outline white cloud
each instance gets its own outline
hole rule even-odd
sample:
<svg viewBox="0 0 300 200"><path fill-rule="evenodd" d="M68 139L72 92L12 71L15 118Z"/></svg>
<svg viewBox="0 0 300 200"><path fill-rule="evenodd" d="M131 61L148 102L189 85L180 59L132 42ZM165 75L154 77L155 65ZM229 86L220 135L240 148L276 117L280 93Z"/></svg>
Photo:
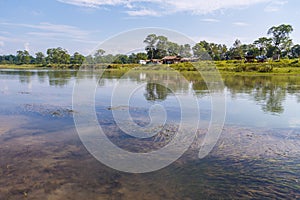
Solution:
<svg viewBox="0 0 300 200"><path fill-rule="evenodd" d="M275 12L279 11L281 7L288 3L288 1L284 0L275 0L277 1L273 1L268 5L266 6L264 10L267 12Z"/></svg>
<svg viewBox="0 0 300 200"><path fill-rule="evenodd" d="M233 25L238 26L247 26L250 25L244 22L234 22Z"/></svg>
<svg viewBox="0 0 300 200"><path fill-rule="evenodd" d="M104 5L118 5L122 4L127 1L119 0L56 0L63 3L65 3L70 4L78 6L91 7L96 7Z"/></svg>
<svg viewBox="0 0 300 200"><path fill-rule="evenodd" d="M57 0L57 1L68 4L76 5L77 6L92 7L94 8L106 6L122 6L126 8L129 15L141 16L142 15L154 15L154 13L149 11L155 9L155 12L161 14L161 15L179 12L190 12L193 14L205 14L224 9L237 8L245 7L261 3L271 2L273 0L213 0L209 1L205 0L152 0ZM142 3L148 6L148 10L144 10L141 6Z"/></svg>
<svg viewBox="0 0 300 200"><path fill-rule="evenodd" d="M215 23L220 22L220 20L211 18L205 18L207 19L203 19L200 21L206 22Z"/></svg>
<svg viewBox="0 0 300 200"><path fill-rule="evenodd" d="M131 16L159 16L160 14L153 10L142 9L140 10L133 10L127 11L125 12Z"/></svg>
<svg viewBox="0 0 300 200"><path fill-rule="evenodd" d="M1 41L0 39L0 47L3 47L4 45L4 41Z"/></svg>

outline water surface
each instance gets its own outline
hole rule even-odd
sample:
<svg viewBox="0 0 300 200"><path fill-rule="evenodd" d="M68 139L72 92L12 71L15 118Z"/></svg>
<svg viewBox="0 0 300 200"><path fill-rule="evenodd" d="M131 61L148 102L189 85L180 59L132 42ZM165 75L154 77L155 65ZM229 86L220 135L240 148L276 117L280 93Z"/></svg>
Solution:
<svg viewBox="0 0 300 200"><path fill-rule="evenodd" d="M224 80L227 110L225 124L221 137L213 151L205 158L200 160L197 156L200 144L206 131L205 127L200 127L197 140L191 147L178 161L160 171L144 174L129 174L110 169L93 158L85 148L78 137L73 120L72 95L74 83L86 79L93 80L98 83L95 100L95 108L99 123L111 141L123 148L135 152L143 152L159 148L169 142L172 136L159 135L147 140L138 140L125 134L117 127L112 115L112 109L128 109L135 122L141 125L149 123L148 109L155 104L159 104L166 108L168 129L174 131L181 115L176 95L191 94L194 90L199 103L202 122L210 121L211 99L204 81L192 73L183 74L189 81L188 85L180 83L176 76L161 72L134 72L125 80L129 83L144 85L135 92L129 102L129 106L111 107L111 96L114 85L124 73L120 71L106 72L100 81L97 72L87 72L77 78L78 72L61 70L0 70L0 199L165 199L300 199L300 105L300 76L223 76ZM177 90L172 91L160 85L145 81L145 76L160 80L165 80Z"/></svg>

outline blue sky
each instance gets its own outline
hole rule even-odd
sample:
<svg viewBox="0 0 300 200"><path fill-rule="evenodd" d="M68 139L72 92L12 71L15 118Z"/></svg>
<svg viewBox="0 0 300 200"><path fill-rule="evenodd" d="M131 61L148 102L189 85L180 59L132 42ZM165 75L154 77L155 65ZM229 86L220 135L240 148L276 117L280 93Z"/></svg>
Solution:
<svg viewBox="0 0 300 200"><path fill-rule="evenodd" d="M73 54L75 50L86 55L101 42L121 32L133 29L147 27L157 27L171 29L182 33L197 42L204 39L211 42L222 43L231 46L235 39L239 39L244 43L251 43L259 37L265 36L268 29L272 26L284 23L291 24L294 28L292 36L294 43L300 43L300 1L296 0L0 0L0 54L14 54L18 50L28 49L32 55L39 51L45 52L47 48L61 46Z"/></svg>

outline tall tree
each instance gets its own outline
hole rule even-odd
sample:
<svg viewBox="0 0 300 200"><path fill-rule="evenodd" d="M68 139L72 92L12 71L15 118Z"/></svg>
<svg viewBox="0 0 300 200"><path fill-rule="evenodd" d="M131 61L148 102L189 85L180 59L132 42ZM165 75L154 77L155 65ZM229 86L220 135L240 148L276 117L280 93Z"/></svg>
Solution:
<svg viewBox="0 0 300 200"><path fill-rule="evenodd" d="M45 56L42 52L38 52L34 55L36 55L35 62L37 64L45 64L46 62Z"/></svg>
<svg viewBox="0 0 300 200"><path fill-rule="evenodd" d="M147 60L148 57L146 53L136 53L138 54L132 53L128 58L128 62L131 63L139 63L140 60Z"/></svg>
<svg viewBox="0 0 300 200"><path fill-rule="evenodd" d="M157 38L156 49L155 47L156 51L156 58L162 58L170 54L168 54L169 43L168 38L164 36L158 36Z"/></svg>
<svg viewBox="0 0 300 200"><path fill-rule="evenodd" d="M201 43L198 43L192 48L194 56L203 60L211 60L211 58L209 54L208 54L206 50Z"/></svg>
<svg viewBox="0 0 300 200"><path fill-rule="evenodd" d="M17 57L16 55L17 63L18 64L29 64L31 60L31 57L28 51L26 50L22 51L21 50L17 51Z"/></svg>
<svg viewBox="0 0 300 200"><path fill-rule="evenodd" d="M94 54L94 59L95 63L105 63L104 59L105 61L104 57L103 59L105 52L106 51L102 49L98 49Z"/></svg>
<svg viewBox="0 0 300 200"><path fill-rule="evenodd" d="M294 45L291 49L292 57L295 58L299 58L300 56L300 45L298 44Z"/></svg>
<svg viewBox="0 0 300 200"><path fill-rule="evenodd" d="M148 44L147 45L145 49L147 52L149 58L152 59L154 58L155 54L155 47L158 39L156 34L151 34L149 35L148 35L144 41L144 43Z"/></svg>
<svg viewBox="0 0 300 200"><path fill-rule="evenodd" d="M91 64L95 64L95 61L92 55L89 55L85 57L85 59L86 63Z"/></svg>
<svg viewBox="0 0 300 200"><path fill-rule="evenodd" d="M188 44L183 44L185 45L180 45L179 55L183 57L184 57L188 58L192 56L191 51L191 46Z"/></svg>
<svg viewBox="0 0 300 200"><path fill-rule="evenodd" d="M172 56L176 56L180 54L180 45L179 45L176 43L172 42L168 42L167 45L167 51L168 55Z"/></svg>
<svg viewBox="0 0 300 200"><path fill-rule="evenodd" d="M256 46L259 50L260 51L260 55L266 55L268 50L272 45L271 42L272 44L272 39L270 38L264 37L260 37L262 38L257 38L259 39L255 40L253 44L256 45Z"/></svg>
<svg viewBox="0 0 300 200"><path fill-rule="evenodd" d="M75 52L71 58L71 63L73 64L77 64L81 65L85 60L85 57L79 53L77 52Z"/></svg>
<svg viewBox="0 0 300 200"><path fill-rule="evenodd" d="M125 64L129 63L129 57L127 55L119 54L117 55L116 56L113 62L113 63L120 64Z"/></svg>
<svg viewBox="0 0 300 200"><path fill-rule="evenodd" d="M238 39L237 38L233 44L233 47L230 48L229 52L231 59L238 59L242 58L244 54L242 42Z"/></svg>
<svg viewBox="0 0 300 200"><path fill-rule="evenodd" d="M68 50L63 49L60 47L56 48L53 48L47 49L47 57L46 59L48 63L53 64L69 64L70 62L70 56L67 51Z"/></svg>
<svg viewBox="0 0 300 200"><path fill-rule="evenodd" d="M96 57L100 57L104 55L105 54L105 50L101 49L99 49L95 52L94 56Z"/></svg>
<svg viewBox="0 0 300 200"><path fill-rule="evenodd" d="M136 54L136 58L139 62L139 60L146 60L147 58L147 54L145 53L138 53Z"/></svg>
<svg viewBox="0 0 300 200"><path fill-rule="evenodd" d="M292 31L293 31L293 27L291 25L283 24L282 25L276 26L271 27L268 31L268 34L273 36L272 37L273 44L277 50L277 59L280 59L280 55L282 54L282 51L284 51L288 49L292 44L292 42L289 36Z"/></svg>

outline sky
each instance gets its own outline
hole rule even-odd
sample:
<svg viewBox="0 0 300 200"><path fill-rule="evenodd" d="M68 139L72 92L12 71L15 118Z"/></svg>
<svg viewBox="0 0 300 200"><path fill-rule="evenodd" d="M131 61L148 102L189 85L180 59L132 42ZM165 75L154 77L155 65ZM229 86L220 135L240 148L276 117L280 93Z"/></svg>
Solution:
<svg viewBox="0 0 300 200"><path fill-rule="evenodd" d="M28 50L32 55L39 51L45 53L48 48L62 47L68 50L71 54L77 51L83 54L87 55L102 42L122 32L138 28L153 27L162 28L177 31L196 42L203 40L232 46L235 39L239 39L244 43L251 43L259 37L266 36L269 28L275 25L288 24L293 25L294 31L290 36L295 44L300 43L300 0L294 0L0 0L0 54L14 54L19 50Z"/></svg>

